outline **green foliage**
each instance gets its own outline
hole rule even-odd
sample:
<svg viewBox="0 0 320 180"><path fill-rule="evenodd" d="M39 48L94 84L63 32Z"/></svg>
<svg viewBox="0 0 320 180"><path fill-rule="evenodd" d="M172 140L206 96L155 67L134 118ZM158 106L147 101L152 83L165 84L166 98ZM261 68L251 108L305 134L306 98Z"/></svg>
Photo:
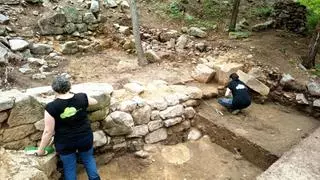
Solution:
<svg viewBox="0 0 320 180"><path fill-rule="evenodd" d="M169 15L173 18L179 18L183 17L184 13L183 8L180 3L179 1L172 1L169 5L169 13L170 13Z"/></svg>
<svg viewBox="0 0 320 180"><path fill-rule="evenodd" d="M320 64L316 64L315 69L311 71L312 74L317 76L320 77Z"/></svg>
<svg viewBox="0 0 320 180"><path fill-rule="evenodd" d="M219 19L228 15L230 10L229 10L228 6L229 4L224 1L206 0L204 0L203 5L203 12L204 18L212 18Z"/></svg>
<svg viewBox="0 0 320 180"><path fill-rule="evenodd" d="M313 30L314 30L317 24L320 20L320 0L299 0L300 3L304 5L308 8L308 13L307 18L308 24L308 29L312 31Z"/></svg>
<svg viewBox="0 0 320 180"><path fill-rule="evenodd" d="M264 7L261 7L253 9L253 15L260 17L268 17L272 14L274 9L272 7L268 6Z"/></svg>

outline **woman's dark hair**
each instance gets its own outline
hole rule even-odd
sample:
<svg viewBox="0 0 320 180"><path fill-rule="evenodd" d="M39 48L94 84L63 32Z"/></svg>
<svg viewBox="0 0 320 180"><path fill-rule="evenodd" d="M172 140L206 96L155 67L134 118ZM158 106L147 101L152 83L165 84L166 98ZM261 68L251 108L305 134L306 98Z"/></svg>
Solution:
<svg viewBox="0 0 320 180"><path fill-rule="evenodd" d="M228 77L233 80L238 80L239 78L239 76L235 73L233 73Z"/></svg>
<svg viewBox="0 0 320 180"><path fill-rule="evenodd" d="M71 84L69 80L64 76L57 76L53 81L51 87L52 85L52 89L56 92L60 94L64 94L70 91L71 88Z"/></svg>

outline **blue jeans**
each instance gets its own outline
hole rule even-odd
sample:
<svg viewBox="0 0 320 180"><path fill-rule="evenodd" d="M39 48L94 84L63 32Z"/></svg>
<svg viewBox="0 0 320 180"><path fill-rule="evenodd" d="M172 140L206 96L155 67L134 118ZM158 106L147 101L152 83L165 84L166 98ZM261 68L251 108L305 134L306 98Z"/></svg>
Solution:
<svg viewBox="0 0 320 180"><path fill-rule="evenodd" d="M83 152L78 152L79 156L83 163L85 167L88 177L89 180L100 180L100 178L97 169L95 160L93 154L93 148L90 149L90 150ZM65 180L76 180L77 178L76 170L77 162L77 158L76 153L70 153L72 154L62 155L60 153L60 158L63 164L64 174Z"/></svg>
<svg viewBox="0 0 320 180"><path fill-rule="evenodd" d="M232 105L233 99L231 98L219 98L218 101L219 104L227 108L228 109L232 109Z"/></svg>

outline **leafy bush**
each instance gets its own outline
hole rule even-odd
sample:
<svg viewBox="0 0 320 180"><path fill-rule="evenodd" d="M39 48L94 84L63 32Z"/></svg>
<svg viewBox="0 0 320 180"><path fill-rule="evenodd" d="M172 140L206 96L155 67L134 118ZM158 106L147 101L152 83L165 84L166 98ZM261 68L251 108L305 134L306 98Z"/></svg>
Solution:
<svg viewBox="0 0 320 180"><path fill-rule="evenodd" d="M272 14L274 9L272 7L266 6L268 7L261 7L253 9L253 13L255 16L262 17L268 17Z"/></svg>
<svg viewBox="0 0 320 180"><path fill-rule="evenodd" d="M312 29L313 31L320 20L320 0L299 0L299 2L307 7L308 9L307 19L308 23L308 29L312 31Z"/></svg>

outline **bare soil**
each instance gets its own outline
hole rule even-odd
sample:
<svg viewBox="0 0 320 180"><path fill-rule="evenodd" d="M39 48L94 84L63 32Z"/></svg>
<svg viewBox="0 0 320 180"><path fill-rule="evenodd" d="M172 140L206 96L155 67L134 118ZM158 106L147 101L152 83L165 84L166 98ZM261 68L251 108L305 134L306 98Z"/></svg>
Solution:
<svg viewBox="0 0 320 180"><path fill-rule="evenodd" d="M236 160L236 157L228 151L213 143L211 143L209 137L204 137L197 141L184 143L171 146L154 145L151 155L148 159L143 159L137 158L132 155L128 154L112 160L109 164L99 167L99 171L103 180L148 180L152 179L161 180L228 180L252 180L263 171L261 170L247 161L242 159ZM79 174L79 180L87 179L85 171Z"/></svg>

